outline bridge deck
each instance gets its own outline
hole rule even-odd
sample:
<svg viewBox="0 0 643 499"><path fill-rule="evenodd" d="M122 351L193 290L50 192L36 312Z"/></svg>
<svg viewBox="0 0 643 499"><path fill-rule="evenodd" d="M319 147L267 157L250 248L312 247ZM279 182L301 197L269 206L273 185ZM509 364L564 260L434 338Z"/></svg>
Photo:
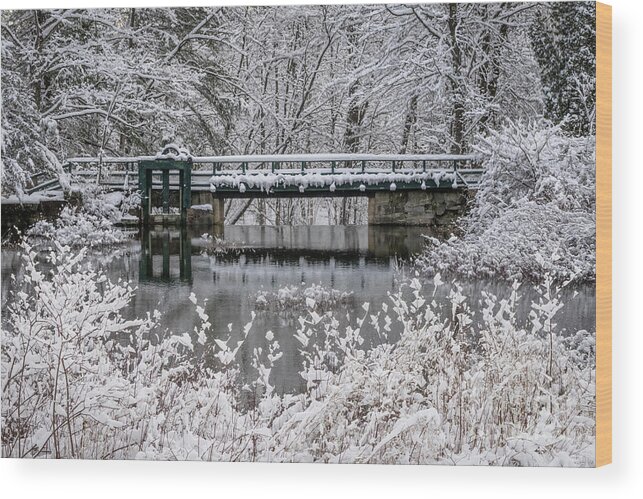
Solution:
<svg viewBox="0 0 643 499"><path fill-rule="evenodd" d="M158 162L160 168L188 161L192 162L190 187L192 191L209 191L220 197L254 197L271 195L300 196L327 196L366 195L370 192L388 190L476 189L483 170L476 165L478 158L472 155L426 154L401 155L395 154L301 154L297 155L253 155L193 157L181 156L160 156L81 158L70 158L65 163L65 169L71 174L73 182L96 182L100 172L99 184L113 190L135 190L139 187L138 171L140 162ZM39 177L39 182L26 192L33 192L57 188L57 179ZM169 190L179 190L179 175L170 170L169 179ZM152 176L152 188L163 188L162 174Z"/></svg>

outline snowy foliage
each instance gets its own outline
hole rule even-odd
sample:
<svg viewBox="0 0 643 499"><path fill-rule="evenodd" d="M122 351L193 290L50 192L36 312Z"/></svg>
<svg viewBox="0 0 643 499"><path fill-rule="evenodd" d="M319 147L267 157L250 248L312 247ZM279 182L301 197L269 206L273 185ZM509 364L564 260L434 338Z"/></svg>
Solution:
<svg viewBox="0 0 643 499"><path fill-rule="evenodd" d="M539 280L547 273L562 279L593 279L595 274L595 141L593 137L574 138L564 135L559 128L538 122L530 123L508 124L501 130L482 142L479 147L484 156L485 171L470 212L462 222L463 235L444 242L433 240L419 262L427 271L450 270L469 276L485 275Z"/></svg>
<svg viewBox="0 0 643 499"><path fill-rule="evenodd" d="M200 244L198 245L202 247L204 253L216 257L216 255L233 253L236 254L240 254L246 252L253 252L252 248L245 247L245 245L232 241L207 233L202 233L199 239L199 243L203 242L206 245Z"/></svg>
<svg viewBox="0 0 643 499"><path fill-rule="evenodd" d="M265 337L265 347L255 347L252 359L257 379L242 386L238 381L238 354L245 340L234 343L207 335L212 323L195 295L190 296L200 321L192 333L160 334L161 314L155 311L142 319L126 320L119 314L131 296L131 289L123 283L112 283L100 272L81 265L85 249L75 254L58 245L49 255L51 272L45 272L35 252L24 246L25 276L2 329L2 456L261 461L591 466L594 462L595 406L594 334L582 331L562 337L553 318L562 305L549 277L540 288L540 299L532 305L531 327L519 328L514 314L520 286L504 301L485 294L482 326L474 326L467 301L455 283L451 293L451 307L442 311L424 297L431 294L414 278L377 311L365 304L349 326L341 328L332 313L321 315L312 309L300 317L296 334L304 358L301 373L308 386L303 393L278 395L271 384L271 371L282 355L272 332L253 331L252 320L243 327L242 338L257 334ZM385 341L370 351L364 349L360 329L366 320L375 326ZM190 355L197 346L216 359L222 369L212 369ZM400 341L394 344L385 340L393 322L404 326Z"/></svg>

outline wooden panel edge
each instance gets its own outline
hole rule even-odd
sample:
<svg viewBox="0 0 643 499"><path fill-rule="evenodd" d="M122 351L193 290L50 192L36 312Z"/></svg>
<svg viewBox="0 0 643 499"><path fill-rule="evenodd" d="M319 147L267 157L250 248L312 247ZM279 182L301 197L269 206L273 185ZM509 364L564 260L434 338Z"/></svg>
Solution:
<svg viewBox="0 0 643 499"><path fill-rule="evenodd" d="M596 242L597 248L596 271L596 389L596 467L612 463L612 225L612 93L612 6L596 2L596 197Z"/></svg>

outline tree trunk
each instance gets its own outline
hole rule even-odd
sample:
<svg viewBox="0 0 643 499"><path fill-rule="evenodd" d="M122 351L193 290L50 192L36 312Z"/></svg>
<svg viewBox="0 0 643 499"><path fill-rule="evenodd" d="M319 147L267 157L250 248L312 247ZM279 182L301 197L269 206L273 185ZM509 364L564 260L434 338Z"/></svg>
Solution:
<svg viewBox="0 0 643 499"><path fill-rule="evenodd" d="M458 14L459 4L452 3L448 5L449 11L448 21L449 35L449 41L451 48L452 74L450 78L452 105L451 140L452 138L451 152L455 154L461 154L463 149L464 135L464 104L461 73L462 65L462 55L458 40L457 32L458 24Z"/></svg>
<svg viewBox="0 0 643 499"><path fill-rule="evenodd" d="M415 127L417 120L417 105L418 97L415 93L410 99L408 109L405 120L402 137L401 145L399 153L401 154L405 154L409 148L409 142L413 136ZM414 144L411 144L411 149L414 149Z"/></svg>

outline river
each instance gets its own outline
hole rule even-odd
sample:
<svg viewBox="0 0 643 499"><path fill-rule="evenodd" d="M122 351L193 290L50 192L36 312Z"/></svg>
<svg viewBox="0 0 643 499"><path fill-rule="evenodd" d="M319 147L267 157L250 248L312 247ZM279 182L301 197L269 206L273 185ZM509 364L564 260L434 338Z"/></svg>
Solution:
<svg viewBox="0 0 643 499"><path fill-rule="evenodd" d="M92 263L103 268L111 279L127 279L136 287L134 297L124 313L127 318L140 317L157 308L163 315L163 327L175 333L191 332L199 321L189 297L193 292L201 302L206 299L205 311L210 317L214 338L236 340L241 338L243 327L256 312L252 329L240 353L241 369L248 375L252 370L252 356L255 348L267 348L266 331L271 330L284 355L273 369L272 376L278 392L290 392L302 389L300 346L294 335L298 326L297 318L306 312L306 303L295 300L305 288L310 295L337 290L335 300L326 304L322 310L334 310L340 322L348 321L345 315L363 316L362 304L369 301L372 311L379 309L410 272L408 259L422 249L424 228L372 226L299 226L295 227L229 226L219 235L222 240L203 237L197 232L163 229L148 231L116 251L109 249L91 254ZM562 298L566 306L555 316L560 331L595 330L595 287L592 282L563 290ZM483 290L506 298L512 283L500 280L459 280L475 312ZM4 248L2 252L2 308L4 316L12 285L9 274L20 274L20 259L16 249ZM532 301L537 296L532 286L522 285L518 319L526 325ZM427 289L440 307L448 306L449 279L443 275L444 284L434 291L431 285ZM362 330L367 348L383 340L366 322ZM399 331L392 330L390 339L394 340Z"/></svg>

